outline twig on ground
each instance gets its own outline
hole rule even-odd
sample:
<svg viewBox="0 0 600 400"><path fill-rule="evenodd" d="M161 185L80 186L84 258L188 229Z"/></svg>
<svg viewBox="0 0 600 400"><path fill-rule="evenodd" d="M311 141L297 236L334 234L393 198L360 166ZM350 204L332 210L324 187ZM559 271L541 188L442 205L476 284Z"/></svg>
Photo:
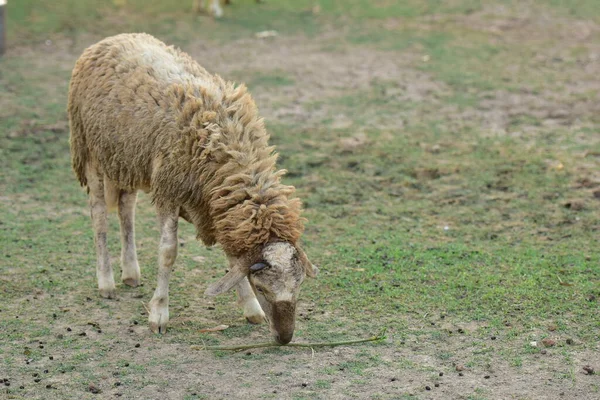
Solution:
<svg viewBox="0 0 600 400"><path fill-rule="evenodd" d="M383 329L378 335L365 339L350 340L346 341L332 342L308 343L291 343L284 345L274 342L264 343L260 343L245 345L223 346L206 346L192 345L190 348L194 350L214 350L237 351L256 348L277 347L302 347L306 348L325 347L331 347L361 343L370 342L378 342L386 339L385 332L387 330Z"/></svg>

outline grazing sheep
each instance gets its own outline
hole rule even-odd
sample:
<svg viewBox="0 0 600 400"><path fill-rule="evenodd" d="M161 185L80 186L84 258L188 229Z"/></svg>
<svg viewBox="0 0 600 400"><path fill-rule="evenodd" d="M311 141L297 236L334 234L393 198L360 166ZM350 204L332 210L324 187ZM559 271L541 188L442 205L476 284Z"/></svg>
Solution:
<svg viewBox="0 0 600 400"><path fill-rule="evenodd" d="M293 197L294 188L279 183L285 172L274 169L277 155L268 144L268 135L254 103L245 86L237 86L209 73L186 54L146 34L121 34L104 40L86 49L75 65L70 83L68 109L71 132L70 142L73 168L82 186L87 186L95 239L98 283L101 297L115 298L115 285L107 247L107 209L117 207L121 226L122 253L122 282L134 287L141 283L134 238L134 214L137 191L143 190L149 193L156 208L161 232L159 255L158 285L149 306L150 330L159 333L165 332L169 317L168 281L177 253L177 230L179 216L195 225L198 237L207 245L220 244L228 257L230 269L225 276L206 290L206 295L218 295L236 286L245 317L251 322L259 323L266 317L277 341L284 344L292 339L295 320L295 307L300 285L306 276L315 277L317 272L297 243L304 228L300 201Z"/></svg>
<svg viewBox="0 0 600 400"><path fill-rule="evenodd" d="M223 11L221 5L221 0L194 0L193 6L194 12L199 12L205 10L212 14L214 17L219 18L223 16ZM224 4L230 4L230 0L223 0ZM256 4L262 2L262 0L256 0Z"/></svg>

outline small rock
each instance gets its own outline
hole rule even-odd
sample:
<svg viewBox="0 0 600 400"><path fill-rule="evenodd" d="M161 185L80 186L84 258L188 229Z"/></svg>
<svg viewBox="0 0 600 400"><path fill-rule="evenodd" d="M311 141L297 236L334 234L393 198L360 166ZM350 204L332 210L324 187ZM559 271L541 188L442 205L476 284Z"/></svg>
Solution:
<svg viewBox="0 0 600 400"><path fill-rule="evenodd" d="M489 379L490 377L490 375L486 375L485 377L484 375L484 379Z"/></svg>
<svg viewBox="0 0 600 400"><path fill-rule="evenodd" d="M431 389L431 387L429 386L425 386L425 390L430 391Z"/></svg>
<svg viewBox="0 0 600 400"><path fill-rule="evenodd" d="M88 387L88 391L94 394L98 394L102 392L100 388L98 388L95 384L91 383L90 383Z"/></svg>
<svg viewBox="0 0 600 400"><path fill-rule="evenodd" d="M589 365L587 365L583 367L583 369L586 375L594 375L595 373L595 372L594 368Z"/></svg>
<svg viewBox="0 0 600 400"><path fill-rule="evenodd" d="M137 348L141 347L140 346L140 343L136 343L134 347Z"/></svg>
<svg viewBox="0 0 600 400"><path fill-rule="evenodd" d="M458 375L462 377L463 376L465 375L461 372L460 371Z"/></svg>
<svg viewBox="0 0 600 400"><path fill-rule="evenodd" d="M444 375L444 373L443 372L439 372L439 375L440 377Z"/></svg>
<svg viewBox="0 0 600 400"><path fill-rule="evenodd" d="M462 371L466 368L462 365L456 365L455 370L458 371Z"/></svg>
<svg viewBox="0 0 600 400"><path fill-rule="evenodd" d="M543 349L539 352L544 355L547 354L547 350L545 349Z"/></svg>
<svg viewBox="0 0 600 400"><path fill-rule="evenodd" d="M304 382L300 385L303 387L307 387L308 385L308 383Z"/></svg>
<svg viewBox="0 0 600 400"><path fill-rule="evenodd" d="M584 209L585 207L585 205L583 201L577 200L571 200L571 201L564 203L564 207L571 210L576 211L580 211Z"/></svg>
<svg viewBox="0 0 600 400"><path fill-rule="evenodd" d="M498 338L495 336L491 336L491 340L495 340Z"/></svg>
<svg viewBox="0 0 600 400"><path fill-rule="evenodd" d="M542 340L542 344L547 347L551 347L556 345L556 341L552 339L548 338L546 338Z"/></svg>
<svg viewBox="0 0 600 400"><path fill-rule="evenodd" d="M434 385L435 387L439 387L441 385L439 383L435 383Z"/></svg>
<svg viewBox="0 0 600 400"><path fill-rule="evenodd" d="M548 330L552 332L555 331L556 331L557 327L556 325L550 325L549 327L548 325Z"/></svg>

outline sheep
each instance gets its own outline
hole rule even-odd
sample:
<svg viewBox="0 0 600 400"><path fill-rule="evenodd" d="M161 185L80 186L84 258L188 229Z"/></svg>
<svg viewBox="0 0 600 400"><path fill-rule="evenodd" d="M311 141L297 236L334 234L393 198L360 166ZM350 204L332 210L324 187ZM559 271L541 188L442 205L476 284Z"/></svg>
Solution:
<svg viewBox="0 0 600 400"><path fill-rule="evenodd" d="M199 13L205 10L211 14L216 18L219 18L223 16L223 11L221 5L221 0L193 0L192 6L193 12ZM117 6L121 7L126 5L127 0L113 0L113 3ZM227 5L231 4L231 0L223 0L223 3ZM256 0L256 3L261 3L263 0ZM0 4L3 2L0 0Z"/></svg>
<svg viewBox="0 0 600 400"><path fill-rule="evenodd" d="M275 170L277 155L268 142L269 137L252 98L244 85L237 86L209 73L188 55L146 34L122 34L104 39L85 50L74 66L69 88L68 108L72 167L81 185L87 188L97 256L97 277L100 296L115 299L115 283L107 249L107 211L117 208L120 222L121 240L122 283L135 287L141 279L134 237L134 218L137 190L148 192L156 209L160 230L158 284L149 305L149 326L154 333L165 333L169 317L168 281L177 255L177 233L179 217L194 224L198 239L208 245L220 244L227 257L230 271L207 288L205 295L216 296L236 287L244 315L250 323L269 322L273 336L281 345L291 341L294 331L296 302L301 284L306 276L315 277L318 270L308 259L298 242L304 228L300 199L294 197L295 188L280 183L285 170Z"/></svg>
<svg viewBox="0 0 600 400"><path fill-rule="evenodd" d="M221 0L193 0L193 8L195 12L201 12L202 10L206 10L210 12L215 18L219 18L223 16L223 11L221 5ZM230 0L223 0L224 4L230 4ZM262 0L256 0L256 4L262 2Z"/></svg>

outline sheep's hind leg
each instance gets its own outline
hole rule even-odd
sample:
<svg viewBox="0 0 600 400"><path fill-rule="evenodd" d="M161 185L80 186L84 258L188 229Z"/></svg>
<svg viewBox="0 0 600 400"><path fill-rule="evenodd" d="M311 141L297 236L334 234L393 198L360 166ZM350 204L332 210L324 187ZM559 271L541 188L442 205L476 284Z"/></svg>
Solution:
<svg viewBox="0 0 600 400"><path fill-rule="evenodd" d="M223 16L223 11L220 4L220 0L212 0L211 3L210 10L213 15L215 18L219 18Z"/></svg>
<svg viewBox="0 0 600 400"><path fill-rule="evenodd" d="M253 291L247 278L243 278L237 286L238 300L238 304L243 308L244 316L247 320L249 322L253 324L261 324L265 319L265 315Z"/></svg>
<svg viewBox="0 0 600 400"><path fill-rule="evenodd" d="M172 210L168 212L158 211L161 234L159 249L159 258L158 283L152 299L149 304L150 313L149 318L150 329L155 333L166 333L166 327L169 320L169 297L168 288L171 271L177 255L177 234L179 210Z"/></svg>
<svg viewBox="0 0 600 400"><path fill-rule="evenodd" d="M98 172L88 167L86 174L88 183L89 195L89 201L93 226L95 244L97 256L97 278L100 295L105 298L116 298L116 291L114 278L107 246L107 231L108 227L107 220L107 208L104 195L104 191L103 180L98 176Z"/></svg>
<svg viewBox="0 0 600 400"><path fill-rule="evenodd" d="M121 191L119 197L118 206L121 234L121 256L122 274L121 278L123 283L129 286L135 287L140 284L141 276L140 270L138 262L135 241L135 210L137 195L136 191L131 192Z"/></svg>

